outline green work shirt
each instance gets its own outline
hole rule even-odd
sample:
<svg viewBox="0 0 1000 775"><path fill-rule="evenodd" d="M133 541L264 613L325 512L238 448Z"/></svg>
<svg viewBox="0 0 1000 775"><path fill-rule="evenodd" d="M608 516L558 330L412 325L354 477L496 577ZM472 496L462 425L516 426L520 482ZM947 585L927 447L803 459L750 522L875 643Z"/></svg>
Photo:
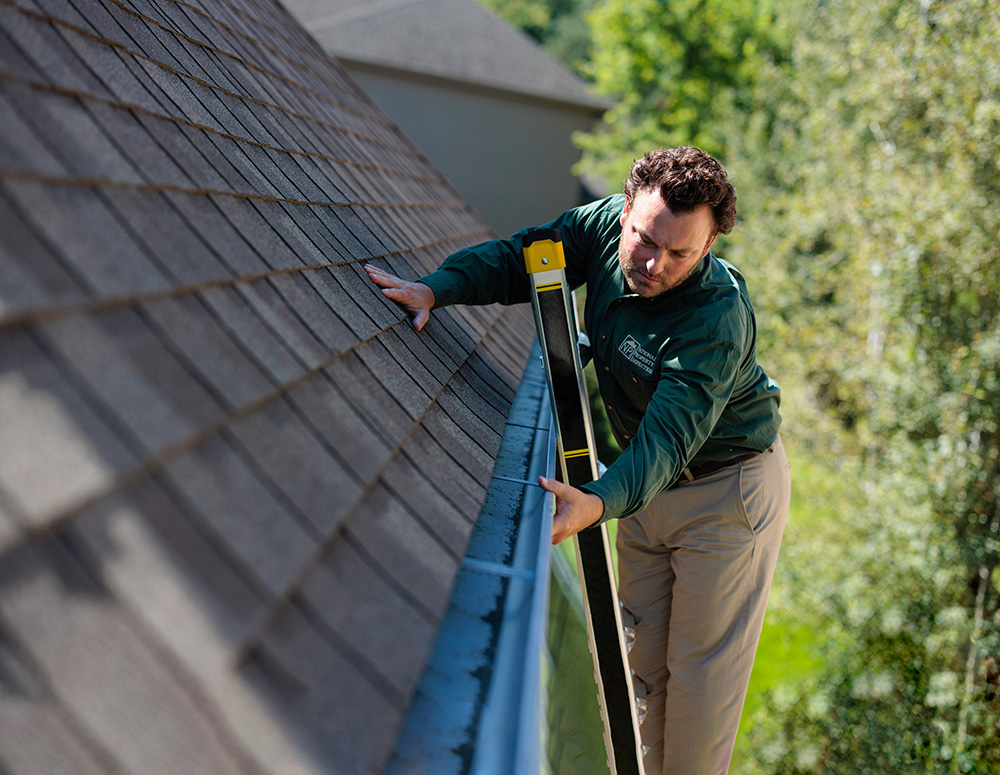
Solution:
<svg viewBox="0 0 1000 775"><path fill-rule="evenodd" d="M604 500L604 520L639 513L654 496L673 485L688 466L764 451L776 440L780 421L778 384L767 376L755 359L756 321L743 276L731 265L709 252L685 282L652 298L642 298L629 290L619 264L618 251L624 195L618 195L569 211L542 227L558 229L562 236L568 280L573 288L587 284L584 326L589 337L602 398L614 434L623 452L598 480L581 487ZM455 304L519 303L530 300L530 285L521 248L525 229L508 240L491 241L452 253L435 273L420 279L435 293L435 308Z"/></svg>

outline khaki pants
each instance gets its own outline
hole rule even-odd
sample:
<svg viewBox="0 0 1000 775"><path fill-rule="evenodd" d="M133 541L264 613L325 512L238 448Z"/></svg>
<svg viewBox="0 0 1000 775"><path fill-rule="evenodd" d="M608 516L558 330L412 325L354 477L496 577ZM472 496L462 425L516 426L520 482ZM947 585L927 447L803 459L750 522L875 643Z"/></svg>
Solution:
<svg viewBox="0 0 1000 775"><path fill-rule="evenodd" d="M724 775L728 770L789 505L791 473L780 437L769 451L659 494L642 513L619 521L617 545L622 603L635 622L635 643L629 655L638 695L646 694L647 710L641 729L647 775Z"/></svg>

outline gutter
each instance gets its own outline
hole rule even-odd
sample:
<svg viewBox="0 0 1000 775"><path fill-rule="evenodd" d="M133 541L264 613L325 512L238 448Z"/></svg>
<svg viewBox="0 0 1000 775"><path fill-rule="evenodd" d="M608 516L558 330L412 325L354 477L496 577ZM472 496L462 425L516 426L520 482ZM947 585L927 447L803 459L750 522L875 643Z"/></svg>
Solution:
<svg viewBox="0 0 1000 775"><path fill-rule="evenodd" d="M554 497L537 486L538 475L555 475L555 436L547 386L536 341L512 406L486 498L455 584L451 606L385 772L389 775L432 773L436 775L507 775L548 772L545 673L551 552L550 539Z"/></svg>

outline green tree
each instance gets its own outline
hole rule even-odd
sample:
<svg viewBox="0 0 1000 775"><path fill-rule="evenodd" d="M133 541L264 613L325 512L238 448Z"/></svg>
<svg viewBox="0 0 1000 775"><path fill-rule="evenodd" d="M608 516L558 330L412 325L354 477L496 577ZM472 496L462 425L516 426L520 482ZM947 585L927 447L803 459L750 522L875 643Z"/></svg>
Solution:
<svg viewBox="0 0 1000 775"><path fill-rule="evenodd" d="M551 25L553 0L479 0L483 5L514 26L519 28L540 42Z"/></svg>
<svg viewBox="0 0 1000 775"><path fill-rule="evenodd" d="M591 51L591 39L590 30L585 20L585 14L600 0L512 0L480 0L482 4L504 19L530 36L550 54L568 65L584 77L588 77Z"/></svg>
<svg viewBox="0 0 1000 775"><path fill-rule="evenodd" d="M785 373L798 373L816 400L850 433L860 451L858 476L865 494L864 508L843 515L859 542L836 556L836 567L818 564L806 583L821 617L836 623L823 669L808 687L783 688L773 699L779 712L758 717L749 737L760 772L995 772L1000 766L997 687L1000 442L1000 328L997 236L1000 232L1000 73L1000 16L993 1L846 0L836 4L787 3L783 13L795 33L788 62L760 69L748 101L760 115L735 116L723 126L746 220L731 240L729 256L746 269L754 265L769 278L757 294L775 331L797 347L773 352Z"/></svg>
<svg viewBox="0 0 1000 775"><path fill-rule="evenodd" d="M770 0L603 0L587 16L593 40L590 74L597 92L613 101L602 126L593 133L581 133L576 140L585 152L581 168L616 181L631 162L652 147L692 143L724 158L728 150L718 126L735 110L747 110L744 99L763 64L785 56L787 34L777 20Z"/></svg>

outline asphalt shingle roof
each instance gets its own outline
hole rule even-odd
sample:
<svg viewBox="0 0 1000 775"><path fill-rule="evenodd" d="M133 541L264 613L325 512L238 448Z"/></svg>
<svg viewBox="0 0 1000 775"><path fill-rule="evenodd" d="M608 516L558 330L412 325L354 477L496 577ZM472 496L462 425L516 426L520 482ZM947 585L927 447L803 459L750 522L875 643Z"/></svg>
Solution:
<svg viewBox="0 0 1000 775"><path fill-rule="evenodd" d="M489 479L534 329L527 309L445 309L420 335L365 279L361 266L370 261L410 278L424 274L456 247L492 236L483 221L274 0L1 0L0 16L0 770L11 773L377 773L387 761L436 636Z"/></svg>

